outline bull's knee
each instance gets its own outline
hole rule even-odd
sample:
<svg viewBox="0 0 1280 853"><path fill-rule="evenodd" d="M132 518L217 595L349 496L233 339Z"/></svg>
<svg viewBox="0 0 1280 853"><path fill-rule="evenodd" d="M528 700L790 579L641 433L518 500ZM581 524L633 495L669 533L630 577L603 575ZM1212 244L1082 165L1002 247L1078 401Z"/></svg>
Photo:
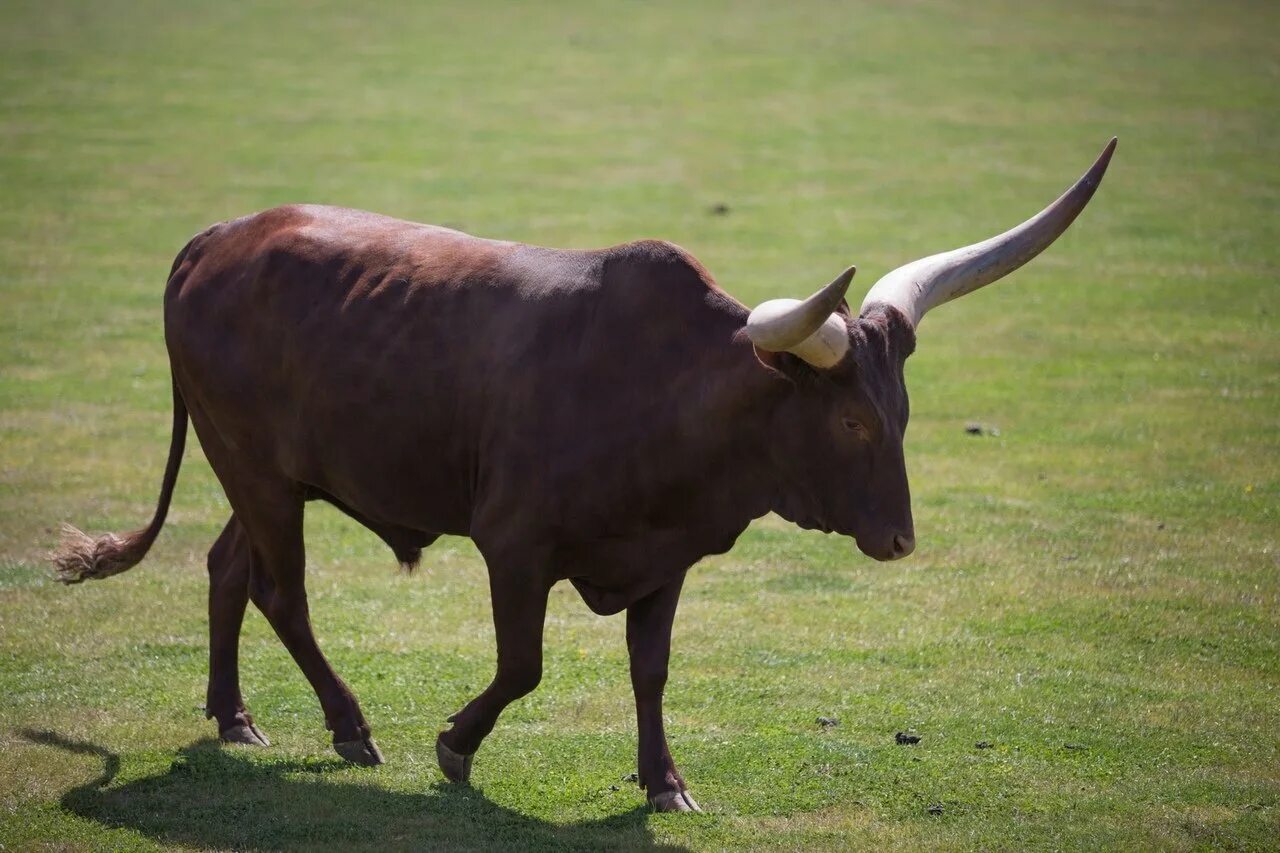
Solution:
<svg viewBox="0 0 1280 853"><path fill-rule="evenodd" d="M295 597L283 595L277 592L269 596L263 612L269 622L279 631L284 631L292 635L310 634L309 615L305 600L300 600Z"/></svg>
<svg viewBox="0 0 1280 853"><path fill-rule="evenodd" d="M659 696L663 693L668 677L668 670L666 666L660 667L632 667L631 678L634 693L638 697L654 697Z"/></svg>
<svg viewBox="0 0 1280 853"><path fill-rule="evenodd" d="M507 669L500 673L497 680L503 693L513 701L534 691L540 683L542 675L541 666L536 665Z"/></svg>

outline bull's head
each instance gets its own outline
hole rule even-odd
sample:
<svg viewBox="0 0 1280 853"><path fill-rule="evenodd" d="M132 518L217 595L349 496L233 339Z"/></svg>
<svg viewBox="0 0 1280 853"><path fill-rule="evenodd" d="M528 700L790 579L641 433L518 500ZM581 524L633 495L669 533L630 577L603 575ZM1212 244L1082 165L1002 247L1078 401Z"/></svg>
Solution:
<svg viewBox="0 0 1280 853"><path fill-rule="evenodd" d="M849 313L844 296L855 272L852 267L807 300L772 300L751 311L746 330L762 359L792 379L795 389L777 415L780 420L774 431L775 463L787 481L776 510L800 525L854 536L861 551L879 560L892 560L912 553L914 533L902 444L909 412L902 365L914 349L918 325L928 310L1002 278L1034 258L1061 235L1088 203L1103 178L1117 141L1113 138L1088 172L1054 203L1022 224L989 240L914 261L885 275L869 291L856 318Z"/></svg>

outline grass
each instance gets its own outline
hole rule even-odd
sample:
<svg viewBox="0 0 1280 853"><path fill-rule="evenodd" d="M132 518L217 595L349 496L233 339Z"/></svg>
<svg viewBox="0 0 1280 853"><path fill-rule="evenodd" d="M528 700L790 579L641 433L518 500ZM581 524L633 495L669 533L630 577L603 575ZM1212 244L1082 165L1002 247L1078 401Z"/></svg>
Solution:
<svg viewBox="0 0 1280 853"><path fill-rule="evenodd" d="M1280 833L1280 327L1280 64L1280 6L1243 2L706 3L406 4L365 9L325 0L255 4L18 2L0 9L0 818L0 847L80 849L688 848L1273 848ZM53 583L42 560L64 518L96 531L136 526L150 515L168 443L168 393L159 299L171 259L207 223L287 201L333 202L545 245L592 246L657 235L686 245L744 302L811 291L853 260L864 287L899 262L990 235L1032 213L1075 178L1113 133L1122 143L1100 196L1059 245L1014 279L931 313L907 372L914 412L907 443L920 547L904 564L874 565L845 542L765 519L690 575L678 618L667 712L671 746L707 815L648 815L633 784L634 726L620 619L593 618L568 587L552 594L544 685L509 710L477 758L473 791L442 785L431 746L436 729L490 678L493 644L482 563L467 540L441 540L409 578L372 537L323 507L308 513L313 618L327 653L359 694L390 764L371 772L337 763L310 690L259 614L248 615L242 653L245 697L276 745L264 752L217 748L202 713L206 648L203 557L228 511L197 447L189 449L168 527L146 564L125 576L68 590ZM967 436L969 420L999 427L999 436ZM910 728L922 742L899 747L893 733Z"/></svg>

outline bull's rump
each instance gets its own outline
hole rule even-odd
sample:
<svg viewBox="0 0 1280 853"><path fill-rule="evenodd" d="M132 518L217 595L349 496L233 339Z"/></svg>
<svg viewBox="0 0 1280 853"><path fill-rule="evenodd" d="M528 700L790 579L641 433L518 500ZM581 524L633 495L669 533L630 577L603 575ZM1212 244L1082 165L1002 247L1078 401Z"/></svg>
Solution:
<svg viewBox="0 0 1280 853"><path fill-rule="evenodd" d="M491 381L492 361L469 330L492 337L488 324L501 323L503 292L509 286L499 267L516 245L480 240L453 231L334 208L289 207L215 226L193 240L170 278L165 305L166 338L175 375L204 445L221 444L247 466L321 489L387 522L465 533L469 461L475 458L484 418L483 390Z"/></svg>

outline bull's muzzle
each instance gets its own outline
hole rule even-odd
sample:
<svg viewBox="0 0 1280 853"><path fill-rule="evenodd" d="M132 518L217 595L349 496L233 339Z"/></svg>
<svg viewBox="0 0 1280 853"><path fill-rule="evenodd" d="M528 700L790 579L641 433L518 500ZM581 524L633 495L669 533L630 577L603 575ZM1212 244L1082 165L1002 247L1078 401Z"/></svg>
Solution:
<svg viewBox="0 0 1280 853"><path fill-rule="evenodd" d="M855 536L855 541L859 549L868 556L878 561L886 562L901 559L911 554L915 547L915 540L912 532L895 532L882 537Z"/></svg>

